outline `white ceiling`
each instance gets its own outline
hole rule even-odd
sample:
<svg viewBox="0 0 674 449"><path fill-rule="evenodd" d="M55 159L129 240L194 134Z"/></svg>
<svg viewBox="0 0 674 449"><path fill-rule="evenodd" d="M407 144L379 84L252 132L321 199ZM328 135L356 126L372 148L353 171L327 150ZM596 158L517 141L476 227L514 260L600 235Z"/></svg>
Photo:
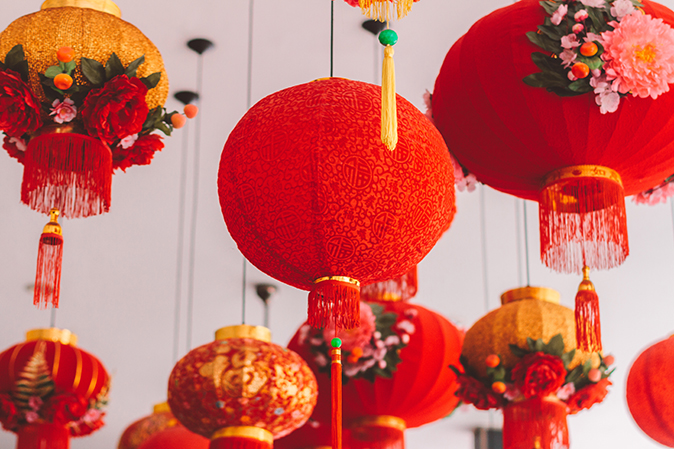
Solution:
<svg viewBox="0 0 674 449"><path fill-rule="evenodd" d="M132 168L114 177L112 211L104 216L64 222L66 240L60 308L56 318L57 326L71 329L80 336L80 347L100 357L114 378L106 427L92 436L71 442L73 449L112 449L126 425L150 412L153 404L165 400L166 380L172 367L173 323L181 133L177 132L151 166ZM217 328L241 322L242 259L223 223L216 194L216 175L220 153L227 136L246 109L248 1L218 0L117 0L125 19L140 28L163 52L173 91L195 88L196 55L184 46L188 39L205 36L216 43L215 49L204 56L203 127L196 263L193 345L209 342ZM604 347L618 358L613 390L603 404L569 419L573 448L659 448L639 431L627 411L624 396L627 368L644 347L672 333L674 246L670 205L628 206L631 255L622 267L592 276L601 299ZM497 307L500 293L523 283L522 263L518 260L516 211L521 202L485 187L482 192L458 194L458 213L452 227L420 266L420 291L417 301L468 327L489 309ZM329 46L330 0L255 0L252 92L253 102L272 92L329 74ZM0 349L21 341L27 329L49 326L49 312L34 309L27 285L33 283L37 240L46 219L18 203L22 168L3 153L0 160ZM443 58L452 43L483 15L511 2L507 0L425 0L415 3L410 15L395 26L401 39L396 48L397 91L422 109L424 89L431 89ZM372 82L379 62L373 37L359 27L364 17L340 0L335 1L335 75ZM408 432L408 447L472 449L472 427L500 422L500 416L468 409L427 427ZM284 345L305 317L306 293L281 284L271 306L271 326L275 342ZM552 273L538 262L537 205L529 203L531 283L561 290L564 304L571 306L579 278ZM272 280L249 266L247 286L247 322L260 325L263 312L252 285ZM20 16L38 10L41 1L2 1L1 29ZM480 194L485 198L487 282L484 288L480 215ZM9 448L16 444L12 434L0 431L0 447ZM185 323L182 319L180 355L185 353ZM177 109L180 105L172 99L166 107ZM674 0L663 0L664 4L674 8Z"/></svg>

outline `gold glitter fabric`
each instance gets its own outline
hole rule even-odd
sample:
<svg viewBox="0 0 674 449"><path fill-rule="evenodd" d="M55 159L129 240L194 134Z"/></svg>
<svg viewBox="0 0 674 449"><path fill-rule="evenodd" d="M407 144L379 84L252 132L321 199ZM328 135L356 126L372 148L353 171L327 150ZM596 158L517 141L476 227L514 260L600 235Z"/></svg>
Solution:
<svg viewBox="0 0 674 449"><path fill-rule="evenodd" d="M506 304L482 317L467 331L464 341L462 354L480 377L486 377L486 368L485 359L492 354L498 355L506 369L511 369L519 359L512 354L509 345L513 344L527 350L527 337L534 339L541 339L547 343L554 335L561 334L565 344L565 353L576 347L574 312L570 309L555 303L530 298L516 301ZM594 368L599 366L599 359L597 354L589 354L577 350L574 358L569 366L569 370L592 358Z"/></svg>
<svg viewBox="0 0 674 449"><path fill-rule="evenodd" d="M124 66L145 54L145 63L138 68L137 77L143 77L159 71L162 75L159 84L148 92L146 99L149 107L164 106L169 90L168 79L160 53L151 41L134 26L110 14L86 8L62 7L51 8L21 17L10 24L0 35L0 54L2 58L17 44L22 44L29 66L31 88L41 101L46 101L38 75L45 72L48 67L58 64L57 52L60 47L68 46L74 49L77 66L74 76L78 83L85 83L80 67L80 58L84 57L96 60L105 64L113 52L117 54Z"/></svg>

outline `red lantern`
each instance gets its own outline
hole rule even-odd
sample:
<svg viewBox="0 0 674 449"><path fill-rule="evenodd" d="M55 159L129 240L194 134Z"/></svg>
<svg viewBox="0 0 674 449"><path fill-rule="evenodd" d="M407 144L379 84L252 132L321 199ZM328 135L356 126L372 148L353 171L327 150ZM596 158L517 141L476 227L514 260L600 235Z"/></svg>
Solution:
<svg viewBox="0 0 674 449"><path fill-rule="evenodd" d="M241 449L271 449L273 439L281 437L304 424L311 414L316 401L317 389L316 381L311 371L297 354L270 342L270 332L267 328L242 325L223 328L216 332L216 340L212 343L194 349L176 364L169 378L168 402L173 413L180 422L191 431L211 439L210 449L234 448Z"/></svg>
<svg viewBox="0 0 674 449"><path fill-rule="evenodd" d="M656 99L627 96L620 103L617 112L602 114L592 94L564 97L524 84L523 78L540 71L532 60L531 54L543 51L528 40L527 32L535 32L547 16L538 0L523 0L496 11L477 22L449 51L436 82L433 98L433 116L454 156L482 182L501 191L540 203L541 258L546 265L560 272L580 272L585 264L593 268L607 269L621 264L629 253L625 215L624 196L638 193L657 185L674 172L674 91L664 93ZM663 6L644 0L644 12L674 25L674 13Z"/></svg>
<svg viewBox="0 0 674 449"><path fill-rule="evenodd" d="M118 449L136 449L143 443L156 433L172 427L179 426L180 424L171 412L167 403L162 403L154 406L153 413L146 417L139 419L127 427L120 438L118 445Z"/></svg>
<svg viewBox="0 0 674 449"><path fill-rule="evenodd" d="M139 446L138 449L208 449L209 445L209 439L191 432L182 426L178 426L165 429L155 433Z"/></svg>
<svg viewBox="0 0 674 449"><path fill-rule="evenodd" d="M413 266L408 272L397 278L379 282L367 285L361 288L361 301L370 302L393 301L406 301L416 296L418 289L418 283L417 266Z"/></svg>
<svg viewBox="0 0 674 449"><path fill-rule="evenodd" d="M309 419L301 428L295 430L288 435L279 439L274 442L274 449L326 449L332 447L331 427L329 423L321 423L313 419ZM327 393L324 395L319 394L319 401L326 400L330 397ZM343 448L348 448L348 445L343 445ZM348 440L348 431L345 439Z"/></svg>
<svg viewBox="0 0 674 449"><path fill-rule="evenodd" d="M334 318L340 328L353 328L358 326L359 286L400 276L421 260L439 239L455 212L452 167L443 139L422 113L402 98L398 97L399 139L397 149L391 153L379 140L379 124L373 118L381 106L378 87L335 77L292 87L266 97L249 110L230 135L222 154L218 182L221 207L230 233L247 259L265 273L293 286L311 291L309 299L309 323L322 328Z"/></svg>
<svg viewBox="0 0 674 449"><path fill-rule="evenodd" d="M18 433L17 449L40 449L46 447L60 449L68 449L70 436L85 436L102 427L110 379L103 365L93 356L75 347L77 337L66 330L52 328L35 330L27 332L27 341L12 347L0 354L0 419L4 429Z"/></svg>
<svg viewBox="0 0 674 449"><path fill-rule="evenodd" d="M669 447L674 447L674 387L668 375L674 367L674 360L672 356L674 352L674 338L671 337L653 345L640 354L632 366L627 379L626 394L627 403L632 416L639 427L651 438L659 443Z"/></svg>

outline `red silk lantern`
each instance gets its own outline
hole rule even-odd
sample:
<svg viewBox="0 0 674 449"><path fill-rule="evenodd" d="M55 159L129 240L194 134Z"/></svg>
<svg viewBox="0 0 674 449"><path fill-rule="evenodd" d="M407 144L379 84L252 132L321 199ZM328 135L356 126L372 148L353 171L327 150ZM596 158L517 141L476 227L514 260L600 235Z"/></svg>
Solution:
<svg viewBox="0 0 674 449"><path fill-rule="evenodd" d="M274 449L323 449L332 448L332 444L331 427L329 423L321 423L310 418L303 426L286 436L274 441ZM344 439L348 441L348 430ZM324 396L319 394L319 402ZM325 400L329 399L329 395L325 394ZM342 448L349 448L348 443Z"/></svg>
<svg viewBox="0 0 674 449"><path fill-rule="evenodd" d="M482 182L504 192L539 202L541 257L545 264L557 271L579 273L585 264L593 268L607 269L621 264L629 252L623 196L638 193L657 185L674 172L674 91L664 93L656 99L625 97L615 113L602 114L592 94L566 98L525 84L522 78L540 71L531 60L532 53L542 51L525 36L543 24L546 14L537 0L522 0L494 12L478 21L449 51L436 82L433 98L433 116L449 147L459 162ZM645 0L643 11L674 25L674 13L662 5Z"/></svg>
<svg viewBox="0 0 674 449"><path fill-rule="evenodd" d="M641 353L632 365L627 379L626 392L627 403L631 414L638 426L651 438L659 443L669 447L674 447L674 389L667 375L674 367L672 356L674 352L674 338L670 337L651 346Z"/></svg>
<svg viewBox="0 0 674 449"><path fill-rule="evenodd" d="M389 151L379 140L379 123L372 119L381 105L377 86L343 79L330 78L292 87L266 97L249 110L230 135L222 154L218 181L220 202L228 229L244 256L259 269L282 282L311 291L309 299L309 323L320 328L335 319L340 328L358 327L359 286L400 276L421 260L435 244L455 213L455 199L451 163L442 137L422 113L398 96L399 141L395 151Z"/></svg>
<svg viewBox="0 0 674 449"><path fill-rule="evenodd" d="M413 266L408 272L397 278L379 282L367 285L361 288L361 300L367 302L390 301L406 301L416 296L418 289L418 281L417 266Z"/></svg>
<svg viewBox="0 0 674 449"><path fill-rule="evenodd" d="M182 426L177 426L164 429L155 433L139 446L138 449L208 449L209 445L209 439L191 432Z"/></svg>
<svg viewBox="0 0 674 449"><path fill-rule="evenodd" d="M162 403L154 406L152 414L136 421L127 427L120 438L118 445L118 449L136 449L153 435L158 432L180 425L177 419L173 416L167 403Z"/></svg>
<svg viewBox="0 0 674 449"><path fill-rule="evenodd" d="M297 354L270 342L270 332L267 328L243 325L223 328L216 332L216 341L193 350L177 363L169 377L168 402L175 417L189 430L211 439L210 449L236 448L241 449L271 449L273 439L282 437L304 424L311 414L316 401L317 387L315 378L311 371Z"/></svg>
<svg viewBox="0 0 674 449"><path fill-rule="evenodd" d="M68 449L70 436L85 436L102 427L110 379L103 365L93 356L75 347L77 337L66 330L52 328L35 330L27 332L27 341L12 347L0 354L0 419L4 429L18 433L17 449L38 449L46 447L60 449Z"/></svg>

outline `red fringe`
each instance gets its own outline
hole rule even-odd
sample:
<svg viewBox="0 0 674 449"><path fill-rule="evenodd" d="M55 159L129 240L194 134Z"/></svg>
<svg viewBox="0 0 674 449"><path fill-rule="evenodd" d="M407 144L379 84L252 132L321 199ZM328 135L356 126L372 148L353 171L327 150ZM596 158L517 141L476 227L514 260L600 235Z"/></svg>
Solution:
<svg viewBox="0 0 674 449"><path fill-rule="evenodd" d="M545 265L556 271L568 273L580 273L584 265L597 269L609 269L622 264L629 253L624 195L624 190L620 184L605 178L569 178L544 188L541 192L539 203L541 258Z"/></svg>
<svg viewBox="0 0 674 449"><path fill-rule="evenodd" d="M349 448L352 449L405 449L404 435L404 431L397 428L387 427L374 425L356 426L351 427L351 436Z"/></svg>
<svg viewBox="0 0 674 449"><path fill-rule="evenodd" d="M42 233L40 240L38 252L36 275L34 290L34 304L40 308L46 308L50 303L53 307L58 308L59 302L62 260L63 250L63 236L51 233Z"/></svg>
<svg viewBox="0 0 674 449"><path fill-rule="evenodd" d="M601 333L598 296L595 290L579 290L575 299L575 313L576 333L577 349L587 352L598 352L602 350Z"/></svg>
<svg viewBox="0 0 674 449"><path fill-rule="evenodd" d="M69 439L70 435L68 429L62 425L46 423L40 424L28 424L20 428L17 432L18 436L16 449L40 449L44 448L55 449L69 449Z"/></svg>
<svg viewBox="0 0 674 449"><path fill-rule="evenodd" d="M314 328L324 328L331 322L335 322L338 329L352 329L360 327L360 287L350 283L332 280L316 283L309 295L308 308L308 323Z"/></svg>
<svg viewBox="0 0 674 449"><path fill-rule="evenodd" d="M397 278L364 286L361 289L361 301L370 302L393 301L406 301L412 298L417 294L418 288L418 283L417 266L415 265L405 274Z"/></svg>
<svg viewBox="0 0 674 449"><path fill-rule="evenodd" d="M241 437L224 437L215 439L210 442L209 449L272 449L273 445L256 439Z"/></svg>
<svg viewBox="0 0 674 449"><path fill-rule="evenodd" d="M332 434L332 449L342 449L342 374L341 351L334 349L332 351L331 376L331 400ZM339 355L335 354L336 351L339 351Z"/></svg>
<svg viewBox="0 0 674 449"><path fill-rule="evenodd" d="M34 210L47 214L53 208L58 208L64 217L73 218L86 217L108 212L111 200L112 164L112 155L110 149L99 140L85 135L73 133L53 133L33 137L28 144L24 161L24 171L21 194L21 201Z"/></svg>
<svg viewBox="0 0 674 449"><path fill-rule="evenodd" d="M554 397L541 398L535 397L524 401L508 404L503 411L504 418L503 435L503 449L531 449L535 448L546 449L569 449L569 443L566 404Z"/></svg>

